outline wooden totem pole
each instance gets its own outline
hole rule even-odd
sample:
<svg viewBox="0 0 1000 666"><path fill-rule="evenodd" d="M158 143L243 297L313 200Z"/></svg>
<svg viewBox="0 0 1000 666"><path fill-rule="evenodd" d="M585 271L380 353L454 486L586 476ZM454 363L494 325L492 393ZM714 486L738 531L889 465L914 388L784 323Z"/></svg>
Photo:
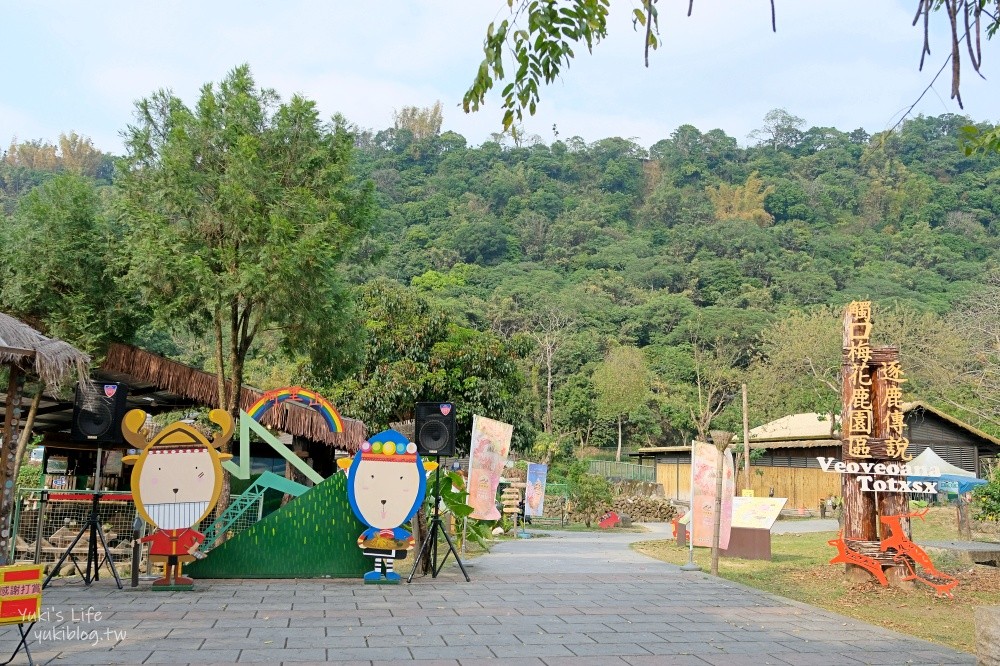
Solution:
<svg viewBox="0 0 1000 666"><path fill-rule="evenodd" d="M904 435L901 384L905 381L899 362L898 347L871 347L870 340L873 321L870 302L851 302L845 313L843 332L842 390L842 432L843 459L849 470L865 464L870 470L876 463L886 474L846 473L842 475L842 487L844 520L843 539L861 542L875 542L887 536L887 528L879 519L884 516L902 516L908 512L908 498L904 492L895 491L905 479L900 466L913 457L906 453L910 442ZM898 585L906 574L906 568L898 564L886 571L887 578ZM864 569L847 563L846 572L851 579L866 580L869 575ZM909 518L903 518L903 525L908 539L910 533Z"/></svg>

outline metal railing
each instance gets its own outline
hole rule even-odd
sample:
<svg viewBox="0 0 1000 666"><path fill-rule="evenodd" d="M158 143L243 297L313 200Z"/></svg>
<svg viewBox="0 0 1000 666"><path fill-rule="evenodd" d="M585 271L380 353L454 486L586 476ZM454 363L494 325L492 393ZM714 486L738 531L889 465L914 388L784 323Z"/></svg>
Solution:
<svg viewBox="0 0 1000 666"><path fill-rule="evenodd" d="M654 466L601 460L590 460L589 465L589 473L609 479L620 480L631 480L649 482L656 482L656 471Z"/></svg>
<svg viewBox="0 0 1000 666"><path fill-rule="evenodd" d="M39 489L21 488L17 492L12 525L15 536L9 556L11 562L53 562L58 560L89 521L93 504L93 491ZM111 554L117 562L129 562L132 555L133 524L137 513L130 492L100 492L98 515ZM73 553L86 555L90 535L86 534L77 543Z"/></svg>
<svg viewBox="0 0 1000 666"><path fill-rule="evenodd" d="M307 491L307 487L270 472L265 471L240 495L232 499L228 508L220 513L216 509L214 521L210 517L203 521L203 529L205 538L200 550L206 553L214 547L219 536L224 534L229 538L252 526L263 517L264 499L267 490L274 490L297 497Z"/></svg>

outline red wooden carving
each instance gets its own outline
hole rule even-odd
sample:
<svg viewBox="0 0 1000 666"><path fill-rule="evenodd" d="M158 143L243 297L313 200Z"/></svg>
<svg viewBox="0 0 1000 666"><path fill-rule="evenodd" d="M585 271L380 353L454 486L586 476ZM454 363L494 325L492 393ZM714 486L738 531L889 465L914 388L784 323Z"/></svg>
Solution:
<svg viewBox="0 0 1000 666"><path fill-rule="evenodd" d="M850 564L864 568L872 574L881 585L888 586L888 582L882 567L903 564L910 573L901 580L916 580L934 588L936 597L946 596L953 599L952 591L960 582L952 576L937 570L928 556L921 548L907 537L900 521L904 518L923 518L928 510L924 511L899 515L883 516L879 519L888 528L889 534L879 542L879 551L890 557L891 561L870 556L853 549L840 532L837 539L828 541L828 545L835 546L839 553L829 562Z"/></svg>
<svg viewBox="0 0 1000 666"><path fill-rule="evenodd" d="M928 510L924 511L892 516L884 516L879 519L889 528L890 534L882 540L880 547L882 551L887 552L893 548L898 554L895 559L903 562L911 574L902 580L917 580L934 588L936 597L946 596L953 599L951 591L957 586L959 581L953 577L936 569L927 554L907 537L901 525L901 518L914 517L922 519L927 514ZM918 573L916 565L922 570Z"/></svg>
<svg viewBox="0 0 1000 666"><path fill-rule="evenodd" d="M884 586L888 586L888 581L883 571L881 562L873 558L850 549L844 539L840 531L837 539L828 541L828 544L837 547L839 554L830 560L830 564L839 562L856 565L867 570Z"/></svg>

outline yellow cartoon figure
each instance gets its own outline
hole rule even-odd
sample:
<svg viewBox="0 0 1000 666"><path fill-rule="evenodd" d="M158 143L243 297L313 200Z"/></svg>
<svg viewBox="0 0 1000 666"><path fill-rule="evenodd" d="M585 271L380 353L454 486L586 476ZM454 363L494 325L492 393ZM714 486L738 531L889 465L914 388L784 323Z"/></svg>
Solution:
<svg viewBox="0 0 1000 666"><path fill-rule="evenodd" d="M148 444L140 431L146 420L146 413L141 410L132 410L125 415L122 425L124 437L142 453L123 457L123 463L135 464L131 478L132 490L138 515L157 529L140 541L150 544L149 556L152 561L164 563L164 576L153 582L153 589L177 589L171 586L192 586L193 580L181 575L182 565L199 557L197 550L206 537L195 529L211 512L219 499L223 480L221 463L233 456L218 451L233 435L233 420L227 412L217 409L210 412L209 419L220 426L222 430L211 443L194 426L181 422L170 423Z"/></svg>

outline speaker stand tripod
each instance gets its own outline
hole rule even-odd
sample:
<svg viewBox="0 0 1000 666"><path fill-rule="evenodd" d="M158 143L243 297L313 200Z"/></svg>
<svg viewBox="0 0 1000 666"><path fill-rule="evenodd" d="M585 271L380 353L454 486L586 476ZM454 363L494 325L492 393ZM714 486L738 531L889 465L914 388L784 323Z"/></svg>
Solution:
<svg viewBox="0 0 1000 666"><path fill-rule="evenodd" d="M99 580L99 569L106 561L116 581L118 589L123 589L123 584L116 569L113 557L107 542L106 536L100 523L99 504L101 493L95 492L92 499L92 507L87 521L63 553L46 578L42 586L44 589L60 570L67 558L71 559L76 569L81 575L86 586L90 586L95 581ZM74 550L80 540L88 533L86 569L81 568ZM98 539L103 550L104 560L101 560L98 550Z"/></svg>
<svg viewBox="0 0 1000 666"><path fill-rule="evenodd" d="M442 569L448 557L449 553L453 555L461 570L467 582L472 582L451 539L441 520L439 508L441 500L440 487L440 456L436 456L438 462L438 466L435 472L435 487L434 510L426 537L414 562L413 568L407 579L407 583L411 582L414 575L425 556L429 556L432 578L436 578ZM438 544L437 540L438 532L443 536L447 544L449 552L445 552L444 557L438 562Z"/></svg>

